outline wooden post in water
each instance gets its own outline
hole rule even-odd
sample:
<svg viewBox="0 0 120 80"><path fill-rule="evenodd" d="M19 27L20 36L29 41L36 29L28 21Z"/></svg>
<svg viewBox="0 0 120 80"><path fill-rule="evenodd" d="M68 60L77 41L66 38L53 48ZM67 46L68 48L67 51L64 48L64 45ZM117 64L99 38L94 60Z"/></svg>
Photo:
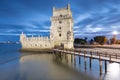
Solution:
<svg viewBox="0 0 120 80"><path fill-rule="evenodd" d="M84 65L85 73L87 69L86 64L86 57L84 57Z"/></svg>
<svg viewBox="0 0 120 80"><path fill-rule="evenodd" d="M53 52L53 58L55 58L55 49Z"/></svg>
<svg viewBox="0 0 120 80"><path fill-rule="evenodd" d="M66 59L66 54L68 53L65 53L65 61Z"/></svg>
<svg viewBox="0 0 120 80"><path fill-rule="evenodd" d="M107 73L107 61L105 59L105 73Z"/></svg>
<svg viewBox="0 0 120 80"><path fill-rule="evenodd" d="M90 60L89 59L90 63L89 61L90 65L90 71L92 68L92 58L89 58Z"/></svg>
<svg viewBox="0 0 120 80"><path fill-rule="evenodd" d="M61 51L61 54L63 58L64 52Z"/></svg>
<svg viewBox="0 0 120 80"><path fill-rule="evenodd" d="M102 74L102 60L100 58L99 62L100 72L100 77Z"/></svg>
<svg viewBox="0 0 120 80"><path fill-rule="evenodd" d="M75 55L74 54L72 55L73 61L73 67L75 67Z"/></svg>
<svg viewBox="0 0 120 80"><path fill-rule="evenodd" d="M81 64L81 58L79 54L79 64Z"/></svg>
<svg viewBox="0 0 120 80"><path fill-rule="evenodd" d="M72 55L71 53L71 64L73 60Z"/></svg>
<svg viewBox="0 0 120 80"><path fill-rule="evenodd" d="M68 54L66 54L66 61L68 64Z"/></svg>
<svg viewBox="0 0 120 80"><path fill-rule="evenodd" d="M61 53L59 56L60 56L60 59L61 61L64 60L64 56L62 52Z"/></svg>
<svg viewBox="0 0 120 80"><path fill-rule="evenodd" d="M91 62L89 62L90 66L90 71L92 67L92 52L90 52L90 56L91 54L90 59L89 61Z"/></svg>
<svg viewBox="0 0 120 80"><path fill-rule="evenodd" d="M78 57L79 55L79 64L81 64L81 59L80 52L82 51L78 51L79 53Z"/></svg>
<svg viewBox="0 0 120 80"><path fill-rule="evenodd" d="M76 56L74 54L74 67L76 67Z"/></svg>
<svg viewBox="0 0 120 80"><path fill-rule="evenodd" d="M100 73L100 77L102 74L102 65L101 54L99 52L99 63Z"/></svg>

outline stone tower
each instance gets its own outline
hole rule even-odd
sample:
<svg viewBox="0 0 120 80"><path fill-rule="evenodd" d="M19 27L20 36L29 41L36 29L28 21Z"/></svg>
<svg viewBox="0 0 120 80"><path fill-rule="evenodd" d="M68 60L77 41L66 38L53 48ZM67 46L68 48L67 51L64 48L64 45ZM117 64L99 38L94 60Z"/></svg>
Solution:
<svg viewBox="0 0 120 80"><path fill-rule="evenodd" d="M74 48L73 44L74 40L73 27L73 22L72 13L70 9L70 5L68 3L67 7L58 9L57 10L54 6L53 9L53 16L51 18L51 26L50 31L51 29L50 34L51 44L53 47L58 46L64 47L65 48L70 49Z"/></svg>

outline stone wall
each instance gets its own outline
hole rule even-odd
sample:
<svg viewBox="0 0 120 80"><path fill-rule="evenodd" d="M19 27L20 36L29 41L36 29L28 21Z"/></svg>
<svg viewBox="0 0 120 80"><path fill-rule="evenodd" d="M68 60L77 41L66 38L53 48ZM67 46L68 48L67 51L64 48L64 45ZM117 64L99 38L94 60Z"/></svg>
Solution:
<svg viewBox="0 0 120 80"><path fill-rule="evenodd" d="M22 48L29 48L33 49L35 48L38 49L36 48L41 49L48 49L52 48L51 45L50 39L47 37L26 37L26 35L25 34L21 34L21 39L20 40L22 44Z"/></svg>

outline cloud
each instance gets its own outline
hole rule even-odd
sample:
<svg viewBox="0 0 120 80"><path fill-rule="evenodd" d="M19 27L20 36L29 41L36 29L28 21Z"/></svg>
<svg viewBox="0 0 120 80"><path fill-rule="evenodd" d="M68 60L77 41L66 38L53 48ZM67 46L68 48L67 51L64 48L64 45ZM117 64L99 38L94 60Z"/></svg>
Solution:
<svg viewBox="0 0 120 80"><path fill-rule="evenodd" d="M68 4L66 3L70 3L71 5L71 9L73 14L74 24L74 32L75 36L79 37L84 36L92 37L98 35L112 36L111 32L115 30L118 30L116 31L120 32L120 7L120 0L73 0L75 1L71 0L67 1L68 0L45 0L43 1L39 0L33 1L35 0L0 0L0 34L3 35L17 35L21 33L21 32L25 32L25 33L30 35L33 34L38 35L42 34L45 35L49 35L49 30L51 25L50 18L52 15L52 7L54 6L57 8L65 7ZM4 38L3 36L2 38ZM19 37L18 38L19 40Z"/></svg>
<svg viewBox="0 0 120 80"><path fill-rule="evenodd" d="M39 32L50 32L50 30L37 30L27 29L26 32L36 32L34 33Z"/></svg>
<svg viewBox="0 0 120 80"><path fill-rule="evenodd" d="M76 24L86 19L91 18L91 15L89 14L81 14L80 16L79 14L75 20L75 23L73 24Z"/></svg>
<svg viewBox="0 0 120 80"><path fill-rule="evenodd" d="M9 33L3 34L5 33L0 33L0 35L4 35L5 37L5 35L10 36L19 36L21 34L15 34Z"/></svg>

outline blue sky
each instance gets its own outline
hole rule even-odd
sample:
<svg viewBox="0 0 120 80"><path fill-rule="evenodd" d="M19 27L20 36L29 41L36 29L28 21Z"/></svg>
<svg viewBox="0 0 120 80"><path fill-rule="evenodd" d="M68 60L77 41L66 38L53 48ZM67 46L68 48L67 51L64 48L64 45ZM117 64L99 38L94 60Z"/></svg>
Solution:
<svg viewBox="0 0 120 80"><path fill-rule="evenodd" d="M105 35L111 38L113 30L114 31L118 31L118 35L120 35L119 33L120 29L120 0L0 0L0 41L9 40L14 41L18 41L19 39L19 34L22 32L26 33L28 35L32 35L30 34L37 35L41 35L45 36L49 35L49 29L51 24L50 19L50 18L52 15L52 7L54 6L58 8L64 7L69 3L70 3L72 12L73 12L74 26L74 31L75 37L88 37L92 38L93 36L100 35Z"/></svg>

